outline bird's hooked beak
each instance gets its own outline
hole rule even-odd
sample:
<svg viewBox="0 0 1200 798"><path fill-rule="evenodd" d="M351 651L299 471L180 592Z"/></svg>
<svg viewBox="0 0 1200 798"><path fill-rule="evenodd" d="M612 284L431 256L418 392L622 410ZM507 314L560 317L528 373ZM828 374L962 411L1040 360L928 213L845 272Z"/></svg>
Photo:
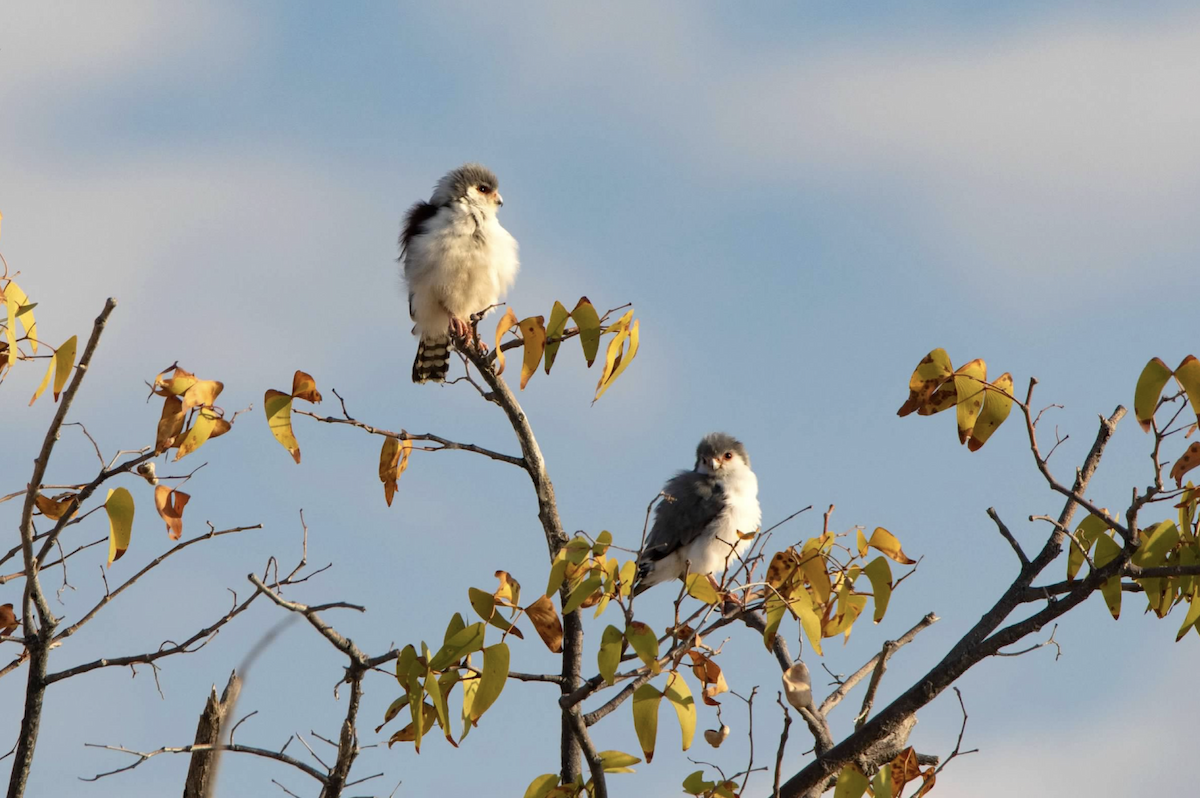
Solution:
<svg viewBox="0 0 1200 798"><path fill-rule="evenodd" d="M711 471L715 473L723 467L723 461L719 458L712 458L709 464Z"/></svg>
<svg viewBox="0 0 1200 798"><path fill-rule="evenodd" d="M502 207L504 203L501 195L499 192L495 192L494 196L497 207Z"/></svg>

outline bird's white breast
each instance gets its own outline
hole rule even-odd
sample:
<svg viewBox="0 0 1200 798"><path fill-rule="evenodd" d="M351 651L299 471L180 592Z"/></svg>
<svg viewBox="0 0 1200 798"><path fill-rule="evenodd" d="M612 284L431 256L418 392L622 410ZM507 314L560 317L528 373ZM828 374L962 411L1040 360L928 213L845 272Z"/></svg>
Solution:
<svg viewBox="0 0 1200 798"><path fill-rule="evenodd" d="M753 542L748 539L740 539L739 532L745 535L753 532L759 527L761 520L761 509L757 498L758 486L756 476L749 468L740 468L732 471L722 482L726 498L726 506L705 532L691 544L684 558L690 561L690 571L694 573L714 573L738 566L738 558Z"/></svg>

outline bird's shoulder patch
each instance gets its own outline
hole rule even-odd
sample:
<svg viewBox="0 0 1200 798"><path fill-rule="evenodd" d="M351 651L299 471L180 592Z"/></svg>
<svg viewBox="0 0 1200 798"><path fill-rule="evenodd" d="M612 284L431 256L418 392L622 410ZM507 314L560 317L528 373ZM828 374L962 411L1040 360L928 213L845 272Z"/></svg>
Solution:
<svg viewBox="0 0 1200 798"><path fill-rule="evenodd" d="M412 206L406 214L400 239L400 258L404 257L413 238L425 232L426 225L438 212L438 207L428 202L420 201Z"/></svg>

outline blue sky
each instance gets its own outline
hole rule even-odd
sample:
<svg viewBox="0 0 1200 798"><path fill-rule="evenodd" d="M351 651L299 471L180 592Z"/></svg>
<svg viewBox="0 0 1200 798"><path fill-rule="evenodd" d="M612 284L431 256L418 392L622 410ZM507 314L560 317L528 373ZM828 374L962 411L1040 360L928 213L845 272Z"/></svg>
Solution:
<svg viewBox="0 0 1200 798"><path fill-rule="evenodd" d="M150 443L158 413L142 383L172 361L225 384L225 407L256 406L229 435L188 459L211 463L192 480L185 532L262 522L265 530L194 549L143 583L56 654L53 667L146 649L215 618L269 555L297 556L301 506L310 526L310 561L336 567L295 594L299 600L361 602L367 616L330 618L368 650L438 637L471 586L490 587L497 567L534 586L545 578L545 550L527 480L515 469L463 454L416 455L390 510L375 475L378 442L349 430L298 423L304 462L298 468L271 439L261 417L261 394L303 367L368 422L516 450L503 418L469 391L409 384L412 349L394 258L400 215L452 166L478 159L498 172L506 202L501 218L521 243L523 270L510 299L520 317L589 295L602 308L632 301L642 322L642 350L628 373L594 408L588 404L596 378L569 347L551 379L536 376L521 398L546 452L566 525L636 544L646 503L706 432L722 428L745 440L759 476L765 521L834 502L838 527L885 525L926 561L897 594L881 627L859 624L847 647L827 646L829 669L848 673L931 609L944 619L896 658L880 691L886 700L935 662L1013 577L1014 558L983 513L993 505L1031 548L1046 532L1021 519L1057 510L1014 423L974 456L958 446L949 417L896 419L911 368L933 347L1013 373L1021 392L1031 375L1067 441L1054 457L1059 474L1069 475L1095 434L1095 415L1130 401L1139 368L1156 354L1172 365L1199 348L1191 305L1198 277L1200 15L1185 4L924 3L898 7L698 4L342 4L12 4L0 11L0 248L32 298L49 341L85 334L107 295L121 301L74 412L108 453ZM1123 761L1166 763L1181 754L1188 706L1177 689L1198 642L1173 643L1178 620L1147 621L1131 596L1116 626L1097 597L1065 620L1056 634L1065 651L984 663L960 682L971 717L965 744L984 749L945 770L937 789L948 796L1150 791L1178 786L1167 767L1122 771ZM161 700L148 673L98 672L52 690L31 794L154 795L178 788L187 762L157 760L95 786L74 779L127 763L82 742L147 748L187 742L210 683L220 682L280 613L261 605L198 654L164 663ZM387 774L362 788L408 796L488 790L519 795L534 775L556 769L551 687L513 684L459 752L433 741L422 750L365 751L354 772ZM292 732L333 734L342 708L330 695L341 660L308 629L293 627L260 659L242 698L244 742L278 747ZM23 407L41 375L20 368L4 383L5 493L20 488L53 406ZM725 655L732 689L760 686L758 756L778 739L777 671L750 634L736 631ZM1148 440L1127 420L1094 484L1094 498L1114 507L1147 478ZM169 546L144 484L128 482L139 503L133 547L108 578L128 574ZM670 744L674 728L664 719L659 756L630 779L639 794L671 794L692 767ZM228 759L222 794L260 794L274 777L298 792L311 785L274 765ZM954 747L959 707L948 695L923 712L912 743L943 755ZM96 462L85 439L69 431L56 453L51 479L85 479ZM728 744L689 753L737 771L745 761L745 719L727 702ZM96 559L77 559L62 612L70 618L101 592ZM600 748L637 749L624 709L596 729ZM368 685L362 742L396 691L383 677ZM531 640L514 652L514 668L555 667ZM0 684L0 703L17 707L24 673ZM1105 760L1098 752L1120 735L1136 756ZM787 527L797 540L820 530L815 512ZM106 534L100 517L75 528L81 540ZM798 767L807 744L795 736L787 761ZM1114 689L1135 689L1138 702L1112 703ZM851 727L849 706L831 720L840 732ZM1115 706L1161 708L1118 717Z"/></svg>

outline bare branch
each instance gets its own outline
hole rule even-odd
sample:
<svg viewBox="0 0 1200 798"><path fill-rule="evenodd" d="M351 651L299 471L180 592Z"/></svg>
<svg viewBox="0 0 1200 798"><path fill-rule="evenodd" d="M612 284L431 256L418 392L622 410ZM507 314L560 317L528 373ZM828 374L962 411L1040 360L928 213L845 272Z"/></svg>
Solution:
<svg viewBox="0 0 1200 798"><path fill-rule="evenodd" d="M1000 533L1013 549L1017 556L1023 569L1029 566L1029 561L1023 550L1018 542L1004 523L999 517L994 508L988 507L987 513L997 526Z"/></svg>
<svg viewBox="0 0 1200 798"><path fill-rule="evenodd" d="M80 781L93 782L105 777L132 770L151 758L161 754L189 754L208 751L226 751L249 754L273 760L287 764L300 770L324 785L328 778L314 767L283 753L245 745L218 745L210 744L160 748L147 752L137 751L120 746L85 743L86 747L98 748L125 753L137 757L136 761L127 766L110 771L99 773L91 777L81 777Z"/></svg>
<svg viewBox="0 0 1200 798"><path fill-rule="evenodd" d="M873 672L882 655L882 651L868 661L855 672L840 682L835 690L823 700L817 711L819 715L825 716L864 678ZM896 650L908 644L923 630L940 620L934 613L929 613L903 635L894 642Z"/></svg>

